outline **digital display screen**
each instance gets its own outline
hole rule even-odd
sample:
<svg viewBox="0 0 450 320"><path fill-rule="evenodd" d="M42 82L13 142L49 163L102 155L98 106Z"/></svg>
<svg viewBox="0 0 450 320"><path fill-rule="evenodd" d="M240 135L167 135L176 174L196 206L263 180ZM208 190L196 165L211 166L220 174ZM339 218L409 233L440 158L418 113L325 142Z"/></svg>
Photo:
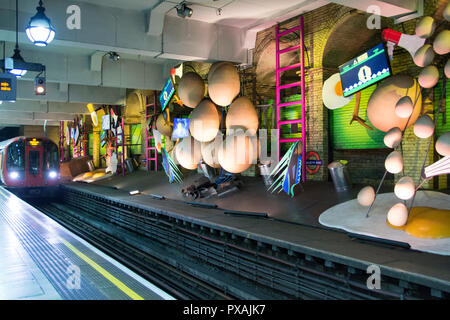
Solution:
<svg viewBox="0 0 450 320"><path fill-rule="evenodd" d="M164 110L167 105L172 97L175 91L173 84L170 78L169 78L166 83L164 87L159 96L159 98L162 110Z"/></svg>
<svg viewBox="0 0 450 320"><path fill-rule="evenodd" d="M5 73L1 74L0 75L0 101L15 101L16 99L16 77L13 75Z"/></svg>
<svg viewBox="0 0 450 320"><path fill-rule="evenodd" d="M189 118L174 118L173 121L174 127L173 125L172 140L174 140L184 138L184 137L189 136Z"/></svg>
<svg viewBox="0 0 450 320"><path fill-rule="evenodd" d="M343 96L347 97L375 83L392 75L392 74L388 58L383 44L381 43L364 53L340 66L339 70L343 91Z"/></svg>

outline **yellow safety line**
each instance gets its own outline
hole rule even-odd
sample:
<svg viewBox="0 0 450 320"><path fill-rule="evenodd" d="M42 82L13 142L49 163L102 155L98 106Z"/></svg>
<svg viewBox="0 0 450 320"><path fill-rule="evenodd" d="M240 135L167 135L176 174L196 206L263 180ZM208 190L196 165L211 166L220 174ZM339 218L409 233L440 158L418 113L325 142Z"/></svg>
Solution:
<svg viewBox="0 0 450 320"><path fill-rule="evenodd" d="M144 300L144 298L139 295L129 288L123 283L112 275L107 271L95 262L81 252L77 249L71 244L65 240L61 240L65 245L77 255L86 262L97 271L122 291L134 300Z"/></svg>

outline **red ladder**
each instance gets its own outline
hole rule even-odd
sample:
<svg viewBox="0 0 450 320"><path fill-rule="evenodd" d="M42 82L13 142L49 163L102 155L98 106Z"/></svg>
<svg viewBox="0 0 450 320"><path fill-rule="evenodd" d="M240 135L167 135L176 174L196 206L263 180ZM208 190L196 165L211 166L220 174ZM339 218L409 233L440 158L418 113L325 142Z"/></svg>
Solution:
<svg viewBox="0 0 450 320"><path fill-rule="evenodd" d="M276 26L276 109L277 119L276 119L278 135L278 149L280 153L279 155L281 159L281 143L287 143L301 141L302 143L302 155L301 159L302 173L302 182L306 181L306 158L305 109L305 84L304 47L304 25L303 16L300 16L298 26L279 32L279 25ZM285 106L301 104L301 119L280 121L281 108ZM282 139L281 135L281 125L301 124L301 138ZM300 49L300 62L286 67L280 67L280 54ZM281 90L297 86L300 87L301 100L283 103L281 103ZM295 31L299 31L300 37L299 45L298 45L280 50L280 38ZM281 85L281 73L294 68L300 68L300 72L296 72L300 77L300 81Z"/></svg>
<svg viewBox="0 0 450 320"><path fill-rule="evenodd" d="M158 170L158 154L155 139L152 132L149 131L148 125L146 125L146 141L145 145L146 159L146 165L147 171L151 171L151 163L153 160L153 170L156 171ZM145 107L146 115L146 124L149 120L153 116L154 126L156 123L156 116L157 94L154 90L153 98L151 103L149 103L149 96L146 96L146 103Z"/></svg>

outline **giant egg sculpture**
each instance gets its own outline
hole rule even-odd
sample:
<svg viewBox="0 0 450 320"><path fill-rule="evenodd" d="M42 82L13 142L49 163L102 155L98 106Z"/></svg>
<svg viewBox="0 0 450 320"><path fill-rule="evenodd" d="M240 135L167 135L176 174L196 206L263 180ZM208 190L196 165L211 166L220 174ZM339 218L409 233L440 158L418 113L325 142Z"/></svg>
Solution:
<svg viewBox="0 0 450 320"><path fill-rule="evenodd" d="M424 139L428 138L432 136L434 132L435 125L432 119L427 115L422 115L424 116L419 117L414 125L414 126L413 130L415 135L420 138Z"/></svg>
<svg viewBox="0 0 450 320"><path fill-rule="evenodd" d="M392 151L387 157L385 161L385 167L387 171L393 174L395 174L400 173L403 169L403 161L402 154L398 151Z"/></svg>
<svg viewBox="0 0 450 320"><path fill-rule="evenodd" d="M450 59L448 59L445 65L444 69L444 73L447 78L450 78Z"/></svg>
<svg viewBox="0 0 450 320"><path fill-rule="evenodd" d="M439 72L436 66L432 65L425 67L420 73L418 79L419 84L424 88L430 88L434 87L437 83L439 79Z"/></svg>
<svg viewBox="0 0 450 320"><path fill-rule="evenodd" d="M402 132L400 128L396 127L395 127L391 129L385 134L384 140L384 144L388 147L391 148L395 148L400 144L402 137Z"/></svg>
<svg viewBox="0 0 450 320"><path fill-rule="evenodd" d="M259 122L257 113L255 108L252 102L246 97L240 97L234 101L228 111L226 118L226 128L229 129L237 126L242 127L249 131L253 134L256 134L258 127Z"/></svg>
<svg viewBox="0 0 450 320"><path fill-rule="evenodd" d="M228 63L220 63L214 68L213 72L208 75L208 92L209 96L214 103L220 106L227 106L231 104L235 97L239 94L240 88L240 84L239 75L235 67L231 63L227 62Z"/></svg>
<svg viewBox="0 0 450 320"><path fill-rule="evenodd" d="M409 76L405 75L396 75L386 80L374 90L367 104L367 117L374 127L384 132L388 131L392 128L396 127L404 129L407 123L408 123L408 127L414 124L419 116L422 106L422 100L419 86L416 80ZM406 95L410 97L413 102L416 101L412 114L408 122L408 118L401 118L396 113L396 105L399 100Z"/></svg>
<svg viewBox="0 0 450 320"><path fill-rule="evenodd" d="M205 142L213 140L216 136L219 128L220 122L220 118L215 105L208 99L204 99L192 112L189 121L189 129L193 137L197 140L201 142Z"/></svg>
<svg viewBox="0 0 450 320"><path fill-rule="evenodd" d="M221 133L219 133L215 139L211 141L207 142L202 142L201 145L201 153L202 157L206 164L214 168L220 168L220 164L218 158L218 152L221 146L222 146L223 138Z"/></svg>
<svg viewBox="0 0 450 320"><path fill-rule="evenodd" d="M226 136L220 149L219 148L218 159L219 163L223 169L231 173L240 173L248 169L255 161L257 154L257 146L255 146L250 136L246 134L244 130L233 130L232 134Z"/></svg>
<svg viewBox="0 0 450 320"><path fill-rule="evenodd" d="M450 3L448 3L445 8L443 12L443 17L444 15L445 20L450 22Z"/></svg>
<svg viewBox="0 0 450 320"><path fill-rule="evenodd" d="M387 219L390 224L396 227L400 227L406 224L406 223L408 219L408 210L406 206L402 203L397 203L390 209L387 215Z"/></svg>
<svg viewBox="0 0 450 320"><path fill-rule="evenodd" d="M400 199L404 200L408 200L412 198L414 196L415 192L415 187L414 182L412 178L408 176L403 176L405 177L400 178L398 182L395 184L394 191L395 195Z"/></svg>
<svg viewBox="0 0 450 320"><path fill-rule="evenodd" d="M450 30L442 30L436 37L433 43L433 48L435 52L441 55L444 55L450 52Z"/></svg>
<svg viewBox="0 0 450 320"><path fill-rule="evenodd" d="M192 136L187 136L181 140L181 142L176 145L175 151L175 155L177 160L181 166L187 169L192 170L196 169L199 162L201 158L201 149L200 142L192 138Z"/></svg>
<svg viewBox="0 0 450 320"><path fill-rule="evenodd" d="M184 74L181 79L178 86L178 95L183 104L191 108L195 108L200 102L203 98L205 93L205 85L203 80L197 73L193 72L189 72Z"/></svg>
<svg viewBox="0 0 450 320"><path fill-rule="evenodd" d="M450 156L450 131L448 131L440 136L437 140L435 146L436 152L443 156Z"/></svg>
<svg viewBox="0 0 450 320"><path fill-rule="evenodd" d="M415 54L413 59L415 64L420 67L424 67L429 65L433 60L435 55L432 47L430 44L426 44L419 48Z"/></svg>
<svg viewBox="0 0 450 320"><path fill-rule="evenodd" d="M403 96L397 103L395 109L396 115L400 117L401 118L409 118L409 117L412 113L414 108L414 104L410 96Z"/></svg>
<svg viewBox="0 0 450 320"><path fill-rule="evenodd" d="M372 186L366 186L360 190L357 196L357 200L360 205L363 206L370 206L373 202L375 199L375 192Z"/></svg>
<svg viewBox="0 0 450 320"><path fill-rule="evenodd" d="M421 37L422 38L426 38L430 37L433 33L435 29L436 25L435 21L432 17L428 16L426 16L421 19L416 26L415 32L417 36Z"/></svg>
<svg viewBox="0 0 450 320"><path fill-rule="evenodd" d="M164 119L163 114L161 114L157 117L156 124L156 128L162 135L170 137L172 134L173 127Z"/></svg>

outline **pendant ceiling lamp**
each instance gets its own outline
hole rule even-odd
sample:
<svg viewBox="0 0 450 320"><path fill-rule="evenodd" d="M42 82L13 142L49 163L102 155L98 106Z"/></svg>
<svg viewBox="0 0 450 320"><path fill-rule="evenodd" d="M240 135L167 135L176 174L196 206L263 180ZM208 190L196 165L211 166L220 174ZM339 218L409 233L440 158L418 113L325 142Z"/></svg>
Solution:
<svg viewBox="0 0 450 320"><path fill-rule="evenodd" d="M26 74L27 70L27 69L22 66L26 64L24 60L20 54L20 52L18 44L18 0L16 0L16 43L14 51L14 55L11 58L13 62L13 68L9 69L8 72L14 75L19 78L20 77Z"/></svg>
<svg viewBox="0 0 450 320"><path fill-rule="evenodd" d="M39 6L35 9L37 9L37 13L30 20L25 30L28 37L35 45L40 46L47 46L54 38L55 34L55 30L51 24L50 20L44 13L45 9L41 0L39 0Z"/></svg>

